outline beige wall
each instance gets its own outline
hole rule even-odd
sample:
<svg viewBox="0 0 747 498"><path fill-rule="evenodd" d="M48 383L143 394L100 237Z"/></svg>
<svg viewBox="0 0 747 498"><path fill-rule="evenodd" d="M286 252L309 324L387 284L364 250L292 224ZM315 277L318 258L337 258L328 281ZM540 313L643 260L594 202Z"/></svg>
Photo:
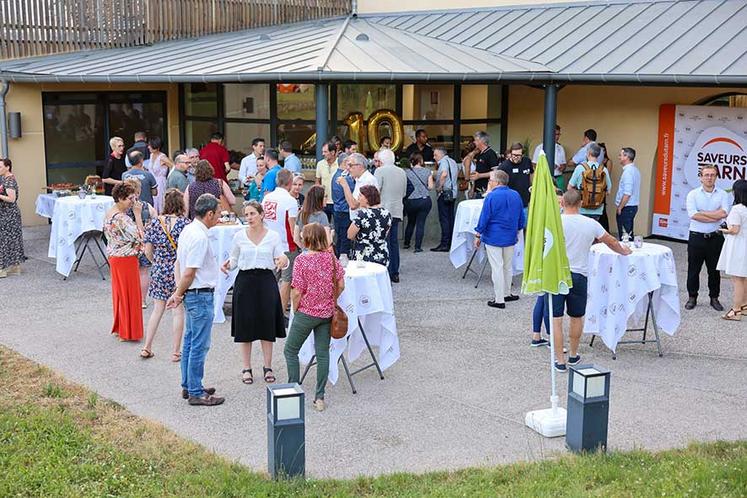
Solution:
<svg viewBox="0 0 747 498"><path fill-rule="evenodd" d="M558 114L557 123L562 127L560 143L564 146L569 159L580 147L584 130L592 128L597 131L599 141L606 143L615 166L612 171L613 183L613 196L616 192L621 171L617 159L620 147L630 146L637 150L636 164L640 168L642 177L641 205L635 221L636 232L650 234L652 197L651 185L654 180L658 131L658 113L660 104L692 104L706 97L732 91L747 91L747 89L666 87L567 86L558 93ZM508 143L530 139L532 151L541 140L542 134L544 91L526 86L510 86L509 95ZM608 206L610 221L614 226L614 211Z"/></svg>
<svg viewBox="0 0 747 498"><path fill-rule="evenodd" d="M567 2L570 0L463 0L457 4L452 0L410 0L406 2L395 0L358 0L358 13L377 13L411 11L457 9L486 7L538 4L557 3ZM592 0L581 0L573 3L578 3Z"/></svg>
<svg viewBox="0 0 747 498"><path fill-rule="evenodd" d="M27 226L47 223L47 219L35 214L35 201L46 185L46 171L43 126L42 92L65 91L105 92L122 91L167 91L168 129L168 143L172 150L179 149L178 85L165 84L159 85L141 85L137 84L121 85L45 84L11 84L10 90L6 98L8 112L21 112L23 136L19 139L9 139L9 156L13 161L13 171L18 180L20 193L19 204L21 209L23 224Z"/></svg>

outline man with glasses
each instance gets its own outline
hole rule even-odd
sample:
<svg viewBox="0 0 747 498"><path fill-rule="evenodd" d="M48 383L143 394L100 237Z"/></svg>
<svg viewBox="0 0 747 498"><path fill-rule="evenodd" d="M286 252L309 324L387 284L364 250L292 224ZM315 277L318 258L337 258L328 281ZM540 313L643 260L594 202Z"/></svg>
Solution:
<svg viewBox="0 0 747 498"><path fill-rule="evenodd" d="M558 189L565 190L565 178L563 174L565 170L567 161L564 148L559 143L559 139L561 135L561 127L558 125L555 126L555 147L554 166L552 173ZM532 163L535 168L539 160L540 152L543 152L543 144L539 143L535 149L532 158ZM548 162L550 162L550 158L548 156Z"/></svg>
<svg viewBox="0 0 747 498"><path fill-rule="evenodd" d="M468 155L464 162L465 167L470 166L469 171L469 177L474 186L474 198L482 198L486 193L491 171L499 166L499 162L497 154L490 146L490 137L485 131L477 131L474 136L475 149ZM470 162L474 164L474 172L472 170Z"/></svg>
<svg viewBox="0 0 747 498"><path fill-rule="evenodd" d="M168 177L167 184L167 189L175 188L184 193L188 187L189 183L187 176L187 171L190 164L186 154L180 154L175 157L174 167Z"/></svg>
<svg viewBox="0 0 747 498"><path fill-rule="evenodd" d="M200 159L199 152L196 148L189 148L185 150L185 151L189 164L187 172L187 177L190 184L192 184L195 180L195 168Z"/></svg>
<svg viewBox="0 0 747 498"><path fill-rule="evenodd" d="M724 310L718 299L720 292L720 274L717 269L717 265L724 239L719 229L730 208L728 196L726 192L715 185L718 174L716 166L706 165L701 168L700 178L701 186L689 192L686 199L686 205L688 214L691 219L689 227L687 289L689 297L685 305L685 309L690 310L696 306L699 289L699 277L704 261L707 268L710 303L713 308L719 312Z"/></svg>
<svg viewBox="0 0 747 498"><path fill-rule="evenodd" d="M111 154L106 159L102 174L102 181L104 185L104 189L105 195L110 196L114 186L122 182L122 174L127 171L127 167L125 163L124 152L124 142L122 138L118 137L112 137L109 142L111 149Z"/></svg>
<svg viewBox="0 0 747 498"><path fill-rule="evenodd" d="M499 170L506 172L509 178L508 183L509 188L518 192L522 200L525 219L526 220L530 198L530 188L534 169L530 160L523 153L523 145L517 142L511 145L508 158L499 166Z"/></svg>

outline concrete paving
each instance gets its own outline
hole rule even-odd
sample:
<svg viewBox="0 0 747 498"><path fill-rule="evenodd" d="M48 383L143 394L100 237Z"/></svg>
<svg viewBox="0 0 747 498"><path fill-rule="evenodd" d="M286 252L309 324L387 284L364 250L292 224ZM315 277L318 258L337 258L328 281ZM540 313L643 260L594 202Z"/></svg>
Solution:
<svg viewBox="0 0 747 498"><path fill-rule="evenodd" d="M549 349L528 347L532 298L525 296L502 311L485 306L492 293L489 279L475 289L472 275L463 281L444 253L426 253L403 251L401 281L394 289L396 314L402 353L401 360L387 371L382 382L372 369L355 377L359 394L353 395L344 379L327 389L328 410L320 415L307 406L307 471L310 476L342 478L407 471L421 472L544 458L564 451L564 439L545 439L523 426L525 412L549 406ZM254 352L255 385L241 384L239 354L230 336L229 324L215 325L206 371L206 385L215 385L228 401L218 408L190 407L179 396L179 367L170 361L170 317L165 317L154 346L156 357L145 362L138 357L141 344L119 342L109 334L111 323L110 281L102 281L88 259L68 281L62 281L47 256L48 226L25 229L28 257L24 275L0 280L2 311L0 342L119 403L137 415L153 419L216 452L260 471L266 469L265 385L259 374L262 366L259 351ZM683 326L674 338L663 333L664 358L657 358L654 345L620 345L616 362L599 340L591 349L586 338L580 352L585 362L592 362L612 369L609 445L610 450L681 447L694 440L747 439L747 426L743 422L747 407L747 322L727 322L705 304L708 292L701 292L701 304L693 311L683 311ZM685 245L672 243L680 276L681 296L684 304ZM286 379L281 340L274 351L274 367L280 382ZM564 406L568 376L560 374L557 386ZM724 279L722 302L729 304L731 283Z"/></svg>

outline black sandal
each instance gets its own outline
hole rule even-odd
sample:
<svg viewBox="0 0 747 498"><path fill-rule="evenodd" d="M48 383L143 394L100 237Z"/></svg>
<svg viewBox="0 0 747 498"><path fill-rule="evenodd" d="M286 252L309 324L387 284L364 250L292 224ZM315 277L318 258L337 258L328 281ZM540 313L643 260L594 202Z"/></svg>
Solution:
<svg viewBox="0 0 747 498"><path fill-rule="evenodd" d="M271 368L269 368L263 367L264 377L265 382L268 383L273 383L277 380L276 379Z"/></svg>
<svg viewBox="0 0 747 498"><path fill-rule="evenodd" d="M253 384L254 380L253 379L252 369L248 369L243 369L241 373L242 373L242 382L245 384ZM244 374L248 373L249 375L247 376Z"/></svg>

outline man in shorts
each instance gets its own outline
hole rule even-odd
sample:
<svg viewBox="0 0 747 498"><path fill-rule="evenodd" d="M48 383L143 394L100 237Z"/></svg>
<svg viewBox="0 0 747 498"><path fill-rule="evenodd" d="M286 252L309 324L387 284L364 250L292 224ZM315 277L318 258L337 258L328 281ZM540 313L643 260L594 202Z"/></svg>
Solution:
<svg viewBox="0 0 747 498"><path fill-rule="evenodd" d="M563 347L563 319L564 311L570 317L569 340L569 354L567 363L573 365L578 364L581 360L578 349L583 326L587 297L588 255L592 245L596 242L602 242L618 254L627 255L632 252L630 248L623 245L603 228L596 220L580 214L582 196L580 191L572 189L564 193L562 201L563 211L561 218L572 281L572 287L567 295L552 295L554 347L555 355L555 369L559 372L567 372L567 367Z"/></svg>

